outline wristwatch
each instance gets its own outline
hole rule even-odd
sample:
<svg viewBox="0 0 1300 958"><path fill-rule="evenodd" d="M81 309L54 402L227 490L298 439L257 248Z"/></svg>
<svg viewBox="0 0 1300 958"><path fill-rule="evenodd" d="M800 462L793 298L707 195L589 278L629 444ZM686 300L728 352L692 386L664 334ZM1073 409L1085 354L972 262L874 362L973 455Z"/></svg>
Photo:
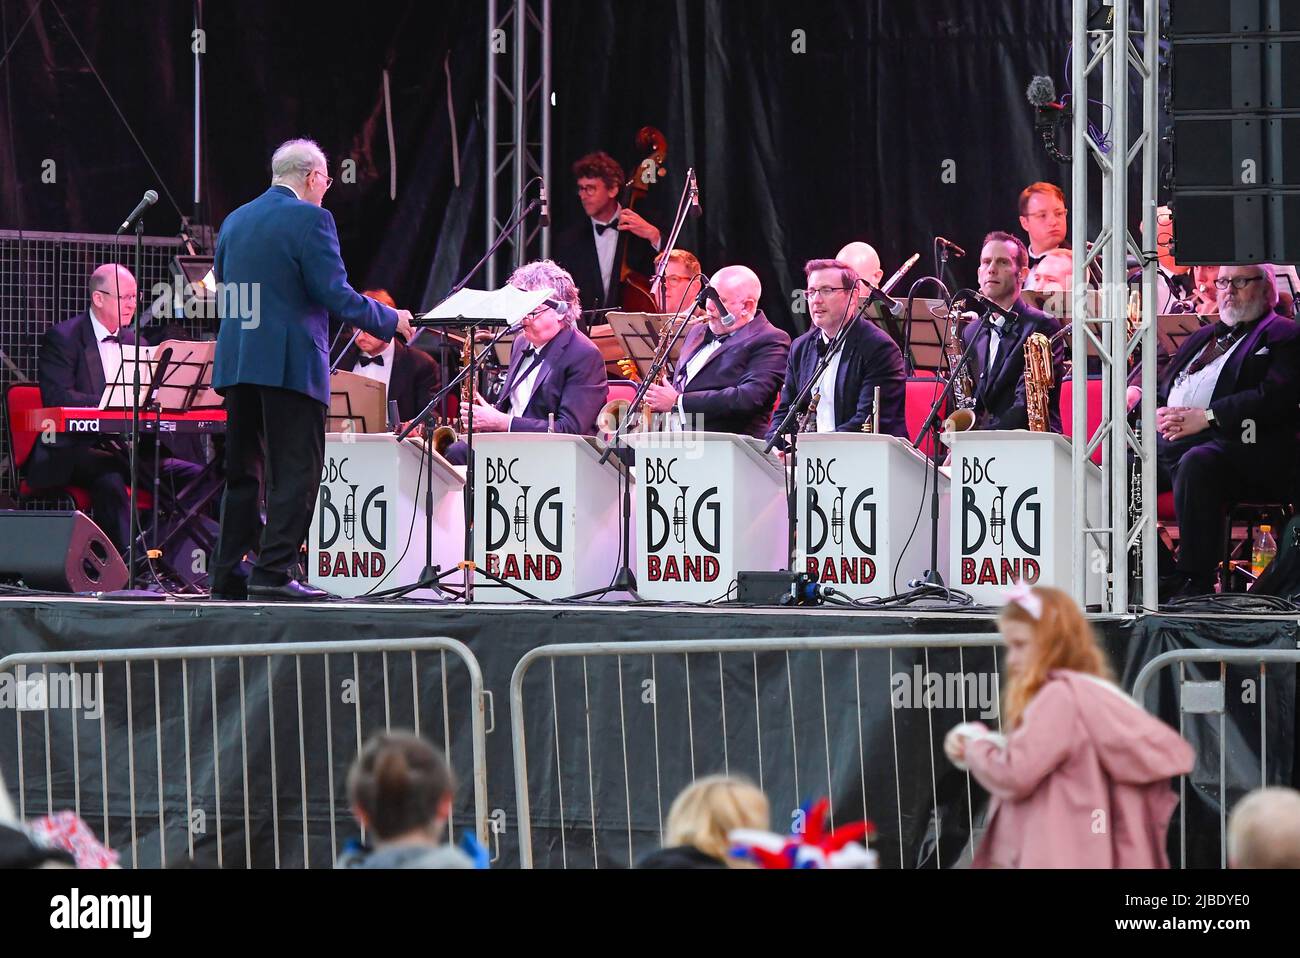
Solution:
<svg viewBox="0 0 1300 958"><path fill-rule="evenodd" d="M1207 408L1205 411L1205 417L1208 425L1212 428L1218 428L1219 424L1216 416L1212 409Z"/></svg>

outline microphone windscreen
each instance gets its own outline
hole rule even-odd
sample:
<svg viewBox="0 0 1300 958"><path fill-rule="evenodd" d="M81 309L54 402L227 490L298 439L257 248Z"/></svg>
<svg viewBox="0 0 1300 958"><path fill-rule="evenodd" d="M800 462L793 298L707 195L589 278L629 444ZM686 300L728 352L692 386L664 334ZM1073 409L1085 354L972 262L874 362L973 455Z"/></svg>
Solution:
<svg viewBox="0 0 1300 958"><path fill-rule="evenodd" d="M1056 92L1054 82L1051 77L1039 75L1032 78L1027 89L1027 98L1029 103L1037 107L1043 107L1056 101Z"/></svg>

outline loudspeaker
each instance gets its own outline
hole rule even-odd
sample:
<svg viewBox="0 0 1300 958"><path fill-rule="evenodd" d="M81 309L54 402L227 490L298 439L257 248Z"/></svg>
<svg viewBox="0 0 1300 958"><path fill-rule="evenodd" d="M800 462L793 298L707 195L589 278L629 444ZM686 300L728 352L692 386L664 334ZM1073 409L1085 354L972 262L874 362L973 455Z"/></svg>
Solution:
<svg viewBox="0 0 1300 958"><path fill-rule="evenodd" d="M125 587L128 577L125 563L109 539L93 521L80 511L7 511L0 511L0 578L19 579L28 587L45 591L77 593L114 591Z"/></svg>

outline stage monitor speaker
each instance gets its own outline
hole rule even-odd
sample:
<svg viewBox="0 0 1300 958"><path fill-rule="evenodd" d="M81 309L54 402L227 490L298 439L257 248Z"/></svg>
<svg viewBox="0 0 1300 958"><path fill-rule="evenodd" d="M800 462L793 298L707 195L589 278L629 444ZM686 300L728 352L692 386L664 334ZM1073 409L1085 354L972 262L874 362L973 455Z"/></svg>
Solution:
<svg viewBox="0 0 1300 958"><path fill-rule="evenodd" d="M109 539L93 521L80 511L21 511L0 511L0 579L19 579L28 587L44 591L73 593L114 591L126 587L128 577L125 563Z"/></svg>
<svg viewBox="0 0 1300 958"><path fill-rule="evenodd" d="M1181 192L1176 189L1174 195L1175 258L1182 265L1216 264L1227 265L1269 262L1267 221L1269 198L1267 191L1210 193L1193 191Z"/></svg>
<svg viewBox="0 0 1300 958"><path fill-rule="evenodd" d="M1300 5L1291 0L1169 0L1169 7L1167 35L1172 39L1213 35L1236 35L1293 31L1300 31Z"/></svg>

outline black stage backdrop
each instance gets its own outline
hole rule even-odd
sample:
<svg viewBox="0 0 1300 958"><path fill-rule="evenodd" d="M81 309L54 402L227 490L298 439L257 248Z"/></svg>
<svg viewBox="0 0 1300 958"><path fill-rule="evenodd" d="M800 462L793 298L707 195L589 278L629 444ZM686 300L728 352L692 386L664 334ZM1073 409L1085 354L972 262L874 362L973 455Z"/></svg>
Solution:
<svg viewBox="0 0 1300 958"><path fill-rule="evenodd" d="M630 166L638 127L657 125L669 138L668 177L653 189L650 208L670 215L689 165L698 168L705 216L687 228L681 244L699 252L707 272L734 261L752 265L765 283L764 307L776 323L800 330L807 320L790 308L805 259L833 254L850 239L874 243L889 273L914 251L924 256L911 278L929 270L932 236L943 233L973 252L987 229L1017 229L1016 194L1028 182L1048 178L1068 188L1068 169L1048 159L1034 134L1024 89L1033 73L1051 74L1064 93L1070 38L1069 0L790 3L785 0L672 0L656 5L567 0L554 6L553 204L558 228L579 214L567 170L574 157L602 147ZM476 0L384 0L342 7L231 0L203 5L205 90L204 218L213 224L266 187L269 153L284 138L311 135L326 149L337 181L325 203L334 212L354 283L389 287L403 304L430 306L483 251L482 123L487 47L485 4ZM0 226L33 230L110 232L148 187L163 197L147 221L150 234L167 235L192 212L193 5L185 0L0 0L0 42L9 53L0 71ZM389 198L389 151L382 95L384 68L389 68L397 167L397 199ZM356 161L356 183L342 182L342 160ZM970 258L958 266L959 279L974 279Z"/></svg>

